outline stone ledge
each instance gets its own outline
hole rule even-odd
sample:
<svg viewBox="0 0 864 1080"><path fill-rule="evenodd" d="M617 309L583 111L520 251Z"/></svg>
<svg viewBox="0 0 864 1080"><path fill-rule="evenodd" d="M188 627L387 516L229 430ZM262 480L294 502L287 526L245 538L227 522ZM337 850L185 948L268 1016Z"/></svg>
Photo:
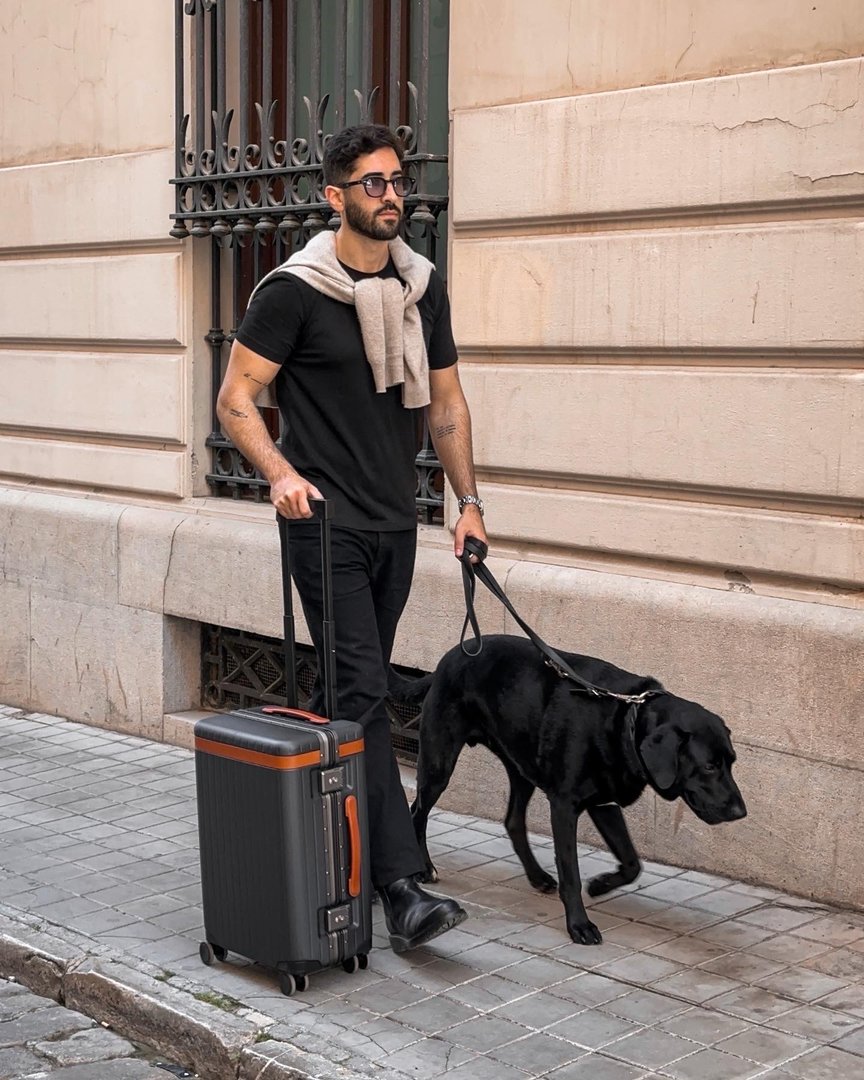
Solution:
<svg viewBox="0 0 864 1080"><path fill-rule="evenodd" d="M163 742L189 750L194 750L194 725L198 720L218 715L215 711L201 709L184 711L163 714Z"/></svg>

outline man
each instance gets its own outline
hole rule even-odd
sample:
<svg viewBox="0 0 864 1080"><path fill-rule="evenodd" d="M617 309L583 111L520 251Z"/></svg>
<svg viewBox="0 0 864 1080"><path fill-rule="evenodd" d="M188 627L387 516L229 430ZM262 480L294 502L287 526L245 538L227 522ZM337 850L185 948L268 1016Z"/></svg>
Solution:
<svg viewBox="0 0 864 1080"><path fill-rule="evenodd" d="M470 415L459 380L446 291L438 273L398 237L410 181L402 170L403 145L386 126L366 125L344 129L329 140L323 160L326 198L341 220L338 232L323 231L258 285L237 335L217 405L225 433L270 482L270 498L279 513L288 518L293 575L317 652L321 657L321 583L317 525L310 523L309 497L333 500L333 559L338 715L362 723L365 734L372 879L381 896L392 947L399 953L416 947L463 921L467 913L453 900L430 896L414 880L423 867L390 740L385 702L389 662L396 628L410 590L416 546L415 409L425 406L434 445L461 507L453 545L458 558L468 535L487 542L473 469ZM253 402L272 380L285 424L282 453L275 447ZM317 687L310 708L320 712L323 696Z"/></svg>

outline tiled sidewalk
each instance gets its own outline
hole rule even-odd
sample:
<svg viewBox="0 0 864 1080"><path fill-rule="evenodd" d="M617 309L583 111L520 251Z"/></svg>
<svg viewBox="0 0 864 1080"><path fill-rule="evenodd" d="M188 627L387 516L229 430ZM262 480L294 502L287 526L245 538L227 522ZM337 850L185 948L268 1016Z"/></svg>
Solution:
<svg viewBox="0 0 864 1080"><path fill-rule="evenodd" d="M236 958L207 970L198 958L201 923L193 759L188 751L0 706L0 904L91 939L94 953L157 968L165 985L195 982L272 1021L271 1036L377 1077L468 1080L584 1080L640 1080L661 1076L690 1080L741 1080L756 1076L782 1080L851 1080L864 1077L864 917L712 876L649 863L638 884L592 905L592 917L605 933L601 947L579 947L568 941L559 900L534 893L525 880L500 824L438 812L430 823L430 849L441 873L441 891L461 898L472 918L425 949L398 958L386 946L380 910L376 905L376 940L367 971L348 976L340 970L312 977L310 990L289 999L279 993L274 976ZM584 848L581 866L586 877L610 865L606 853ZM535 836L539 860L554 873L550 840Z"/></svg>

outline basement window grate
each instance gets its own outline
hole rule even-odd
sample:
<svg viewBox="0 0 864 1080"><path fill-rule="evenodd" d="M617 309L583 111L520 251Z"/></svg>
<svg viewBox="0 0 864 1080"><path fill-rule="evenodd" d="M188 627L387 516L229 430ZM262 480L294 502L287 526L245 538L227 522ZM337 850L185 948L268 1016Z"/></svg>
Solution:
<svg viewBox="0 0 864 1080"><path fill-rule="evenodd" d="M282 639L211 624L202 626L202 706L207 709L226 711L270 704L284 704L286 695ZM398 760L406 765L416 765L419 740L420 706L406 705L388 700L387 704L392 742ZM299 643L296 648L296 675L299 708L306 708L317 676L317 659L313 648ZM419 677L424 671L393 664L395 670L405 677Z"/></svg>

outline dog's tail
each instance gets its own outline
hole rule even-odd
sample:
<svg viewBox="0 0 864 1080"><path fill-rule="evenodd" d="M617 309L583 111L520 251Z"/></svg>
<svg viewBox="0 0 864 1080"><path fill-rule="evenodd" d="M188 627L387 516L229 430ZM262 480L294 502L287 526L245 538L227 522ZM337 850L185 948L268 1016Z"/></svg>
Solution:
<svg viewBox="0 0 864 1080"><path fill-rule="evenodd" d="M433 674L428 674L417 679L407 678L397 673L391 666L388 677L388 695L395 702L408 705L421 703L425 698L433 680Z"/></svg>

